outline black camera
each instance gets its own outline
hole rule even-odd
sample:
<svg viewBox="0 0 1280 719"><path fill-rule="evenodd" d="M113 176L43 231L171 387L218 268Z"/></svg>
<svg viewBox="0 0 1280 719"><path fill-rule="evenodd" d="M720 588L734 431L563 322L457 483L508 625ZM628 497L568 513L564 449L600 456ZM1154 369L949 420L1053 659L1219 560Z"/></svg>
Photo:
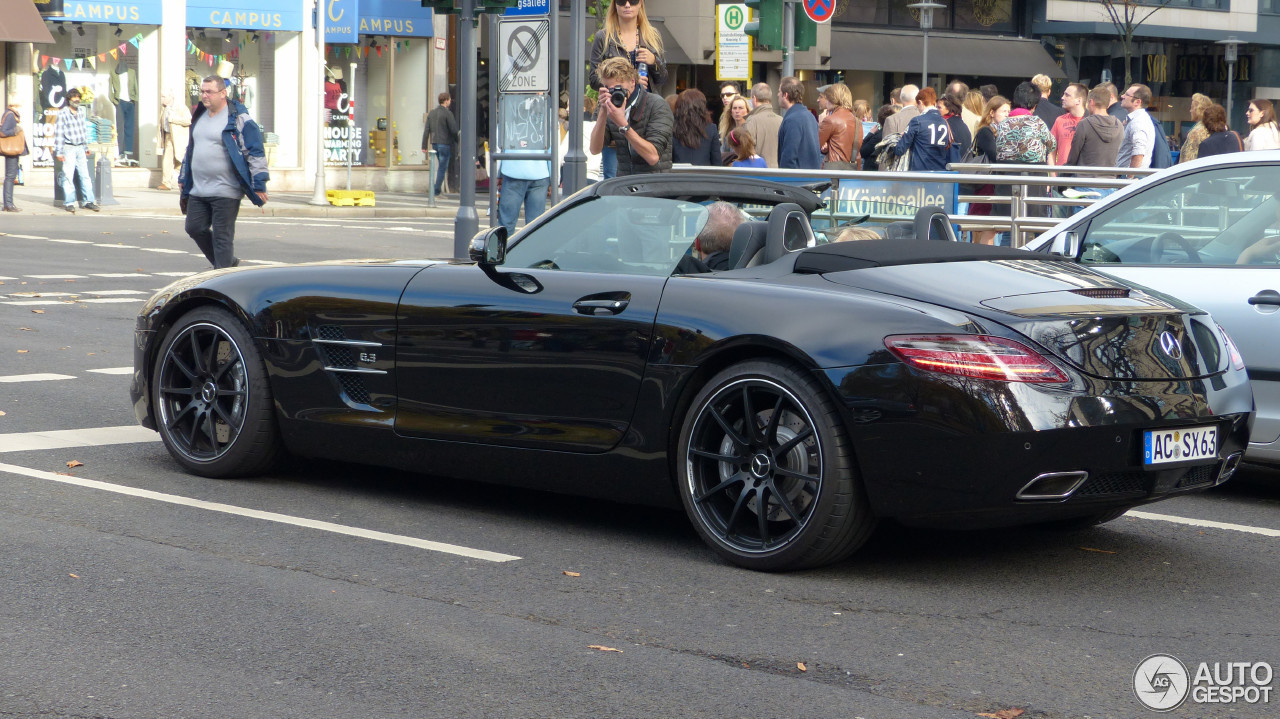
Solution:
<svg viewBox="0 0 1280 719"><path fill-rule="evenodd" d="M613 105L620 108L624 106L628 98L628 93L621 85L610 88L609 92L610 100Z"/></svg>

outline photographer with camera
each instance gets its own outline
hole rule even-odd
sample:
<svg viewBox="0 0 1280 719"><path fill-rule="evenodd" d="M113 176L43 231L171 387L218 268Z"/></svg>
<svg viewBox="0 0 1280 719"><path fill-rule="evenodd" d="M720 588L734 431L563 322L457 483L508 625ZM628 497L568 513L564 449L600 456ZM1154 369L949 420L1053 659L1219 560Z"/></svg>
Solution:
<svg viewBox="0 0 1280 719"><path fill-rule="evenodd" d="M600 154L608 138L612 139L618 150L618 176L668 171L671 167L673 116L670 105L658 95L644 91L643 87L638 87L638 75L634 66L625 58L611 58L602 62L597 70L602 86L599 90L599 113L590 139L590 151L592 155Z"/></svg>

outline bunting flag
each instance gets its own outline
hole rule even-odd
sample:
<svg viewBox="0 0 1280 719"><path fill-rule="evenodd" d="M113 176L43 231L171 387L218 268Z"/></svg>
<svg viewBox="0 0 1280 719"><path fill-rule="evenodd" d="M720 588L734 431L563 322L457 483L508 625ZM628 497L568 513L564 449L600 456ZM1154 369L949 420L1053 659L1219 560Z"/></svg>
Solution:
<svg viewBox="0 0 1280 719"><path fill-rule="evenodd" d="M143 37L139 34L132 38L128 41L137 49L140 45L141 37Z"/></svg>
<svg viewBox="0 0 1280 719"><path fill-rule="evenodd" d="M92 69L96 70L96 63L95 58L91 56L86 58L86 60Z"/></svg>
<svg viewBox="0 0 1280 719"><path fill-rule="evenodd" d="M48 56L41 56L41 69L46 68L50 61L50 59Z"/></svg>
<svg viewBox="0 0 1280 719"><path fill-rule="evenodd" d="M70 70L73 64L74 60L72 59L64 59L63 62L68 70Z"/></svg>
<svg viewBox="0 0 1280 719"><path fill-rule="evenodd" d="M109 52L109 55L110 53L112 59L115 60L119 58L118 50L114 49Z"/></svg>
<svg viewBox="0 0 1280 719"><path fill-rule="evenodd" d="M378 45L377 50L377 55L380 59L382 56L383 47Z"/></svg>
<svg viewBox="0 0 1280 719"><path fill-rule="evenodd" d="M127 49L128 43L122 43L117 48L123 55L127 55Z"/></svg>
<svg viewBox="0 0 1280 719"><path fill-rule="evenodd" d="M76 67L79 71L83 69L84 61L83 59L76 59L75 63Z"/></svg>

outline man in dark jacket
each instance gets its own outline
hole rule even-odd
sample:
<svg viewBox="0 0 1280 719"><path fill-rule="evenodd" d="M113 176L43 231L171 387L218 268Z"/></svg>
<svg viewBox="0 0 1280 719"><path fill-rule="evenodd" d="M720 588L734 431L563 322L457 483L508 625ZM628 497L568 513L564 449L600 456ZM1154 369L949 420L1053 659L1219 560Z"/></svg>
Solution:
<svg viewBox="0 0 1280 719"><path fill-rule="evenodd" d="M227 99L225 79L212 74L202 81L201 104L192 115L190 137L178 181L181 192L180 205L186 214L185 229L215 269L237 266L240 262L233 252L235 225L242 197L247 196L254 205L261 206L267 202L266 184L269 179L261 129L240 102Z"/></svg>
<svg viewBox="0 0 1280 719"><path fill-rule="evenodd" d="M1107 109L1107 113L1111 116L1121 121L1122 124L1126 122L1128 118L1128 112L1120 102L1118 88L1112 83L1108 82L1095 86L1106 89L1108 93L1109 103Z"/></svg>
<svg viewBox="0 0 1280 719"><path fill-rule="evenodd" d="M671 169L673 116L670 105L659 96L638 86L638 73L628 59L619 56L602 61L597 69L601 84L598 117L590 139L590 152L594 155L600 154L606 143L606 137L611 137L617 149L618 161L617 176L662 172ZM615 105L611 97L615 88L625 95L621 105Z"/></svg>
<svg viewBox="0 0 1280 719"><path fill-rule="evenodd" d="M805 89L803 83L795 77L786 77L781 81L779 91L779 103L784 112L782 123L779 128L778 166L782 168L803 169L820 169L822 165L822 156L819 144L819 130L816 118L803 103Z"/></svg>
<svg viewBox="0 0 1280 719"><path fill-rule="evenodd" d="M428 114L422 140L422 149L425 155L429 149L434 149L437 154L437 174L434 185L434 195L439 195L442 191L444 182L452 157L452 145L458 141L458 124L451 110L451 95L447 92L441 92L438 97L438 106Z"/></svg>

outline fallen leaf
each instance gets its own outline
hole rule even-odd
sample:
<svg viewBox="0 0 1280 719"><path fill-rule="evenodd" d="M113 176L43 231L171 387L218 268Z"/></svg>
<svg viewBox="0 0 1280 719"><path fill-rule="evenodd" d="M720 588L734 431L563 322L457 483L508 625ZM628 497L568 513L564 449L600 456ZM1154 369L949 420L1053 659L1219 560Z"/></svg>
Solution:
<svg viewBox="0 0 1280 719"><path fill-rule="evenodd" d="M171 232L167 230L165 230L160 231L164 234L168 234Z"/></svg>
<svg viewBox="0 0 1280 719"><path fill-rule="evenodd" d="M7 414L3 411L0 411L0 416L4 416Z"/></svg>
<svg viewBox="0 0 1280 719"><path fill-rule="evenodd" d="M83 463L77 460L70 460L65 463L68 468L73 468L77 467L84 466Z"/></svg>
<svg viewBox="0 0 1280 719"><path fill-rule="evenodd" d="M578 572L566 571L561 572L565 575L571 577L579 577L582 575Z"/></svg>
<svg viewBox="0 0 1280 719"><path fill-rule="evenodd" d="M100 233L104 235L110 235L114 233L108 231L104 231Z"/></svg>
<svg viewBox="0 0 1280 719"><path fill-rule="evenodd" d="M605 652L610 652L623 653L623 650L618 649L601 645L589 645L588 648L594 649Z"/></svg>
<svg viewBox="0 0 1280 719"><path fill-rule="evenodd" d="M1095 548L1087 547L1079 547L1080 550L1099 553L1112 554L1116 554L1116 551L1099 549Z"/></svg>
<svg viewBox="0 0 1280 719"><path fill-rule="evenodd" d="M89 352L91 353L87 353L87 356L93 356L97 353Z"/></svg>
<svg viewBox="0 0 1280 719"><path fill-rule="evenodd" d="M80 577L77 575L73 573L69 573L69 575L70 577L79 579Z"/></svg>
<svg viewBox="0 0 1280 719"><path fill-rule="evenodd" d="M993 713L980 713L976 716L985 717L992 719L1015 719L1025 713L1024 709L1014 708L1002 710Z"/></svg>
<svg viewBox="0 0 1280 719"><path fill-rule="evenodd" d="M20 327L19 330L22 331L35 331L31 328L27 327Z"/></svg>
<svg viewBox="0 0 1280 719"><path fill-rule="evenodd" d="M27 353L30 351L25 349L24 349L20 349L16 352L22 354Z"/></svg>
<svg viewBox="0 0 1280 719"><path fill-rule="evenodd" d="M803 662L798 662L796 666L802 672L807 672L807 667L805 663Z"/></svg>
<svg viewBox="0 0 1280 719"><path fill-rule="evenodd" d="M44 314L46 310L40 309L34 309L33 308L32 313L39 314Z"/></svg>

